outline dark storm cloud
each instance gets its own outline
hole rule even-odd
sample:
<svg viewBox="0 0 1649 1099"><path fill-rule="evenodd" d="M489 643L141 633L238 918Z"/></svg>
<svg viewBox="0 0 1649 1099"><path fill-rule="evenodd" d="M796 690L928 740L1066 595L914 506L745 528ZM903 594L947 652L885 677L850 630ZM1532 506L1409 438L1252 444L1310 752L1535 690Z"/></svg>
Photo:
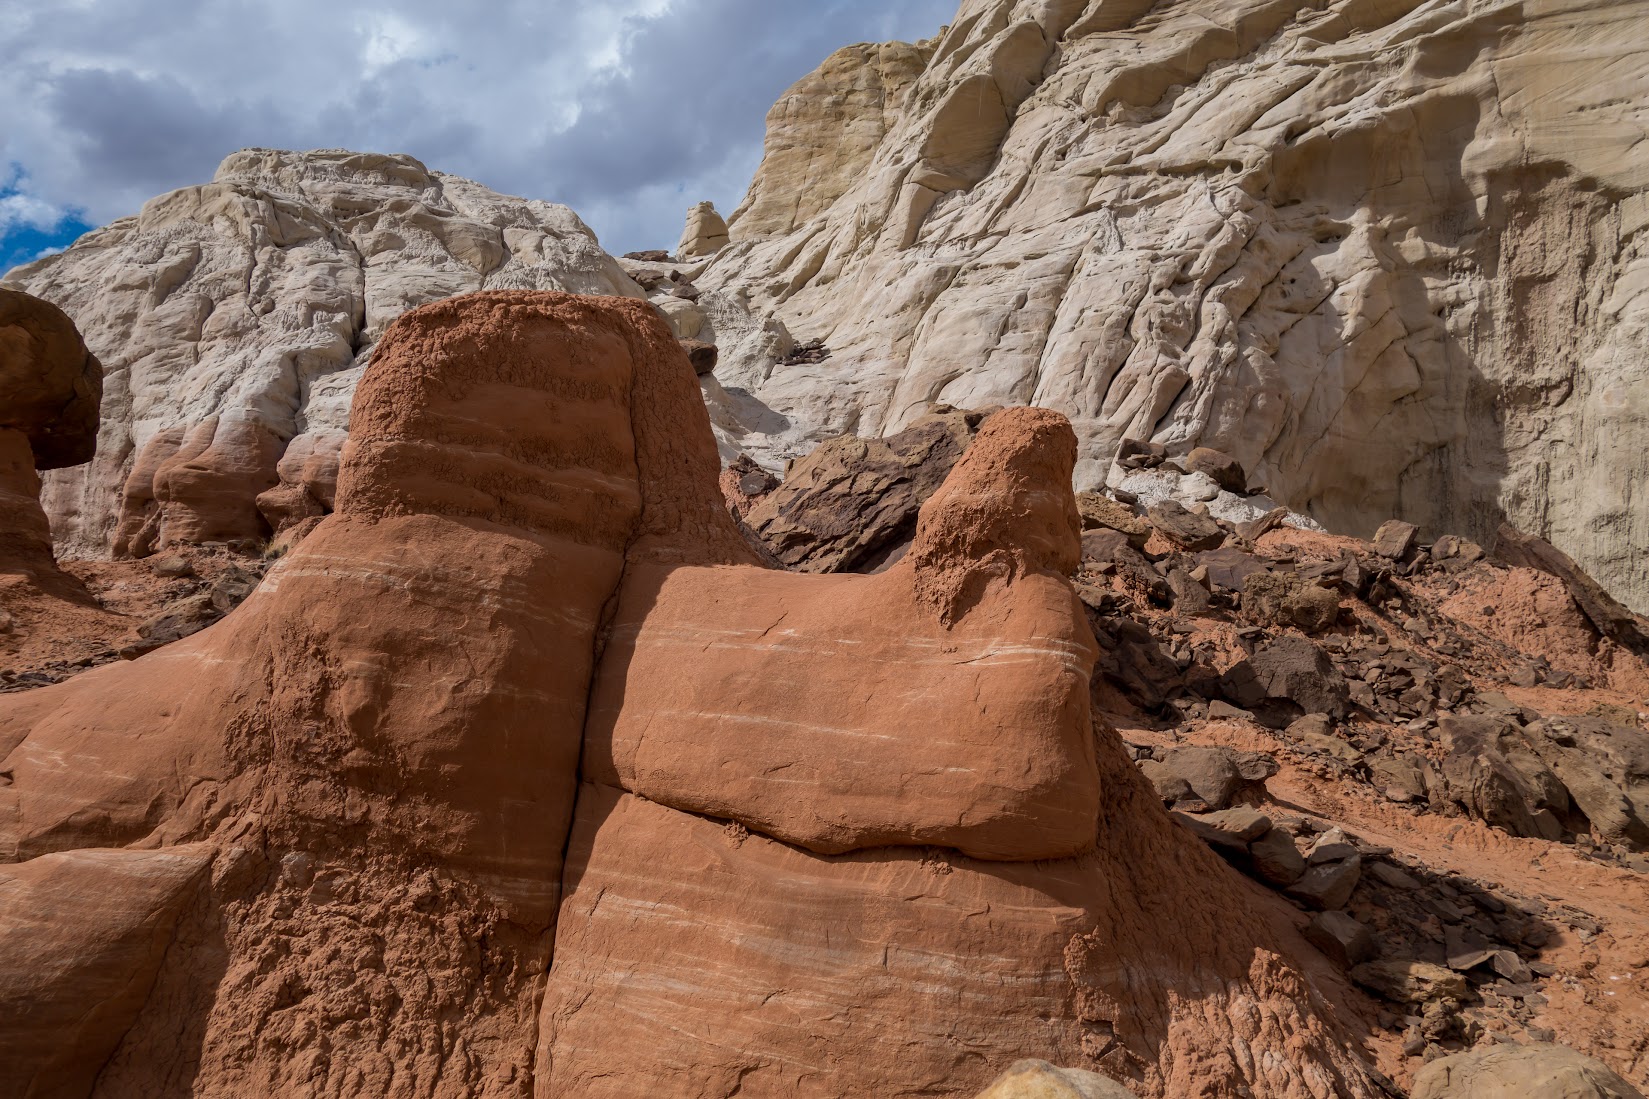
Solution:
<svg viewBox="0 0 1649 1099"><path fill-rule="evenodd" d="M473 178L498 190L572 204L614 251L673 244L687 204L708 197L726 210L735 205L759 158L763 116L782 91L836 48L851 42L929 36L956 11L957 0L611 0L600 4L559 0L502 0L484 5L414 0L379 6L350 0L78 0L6 0L0 14L0 174L15 181L0 200L0 235L72 212L95 224L129 213L158 192L206 180L225 154L245 146L297 148L340 147L411 153L435 168Z"/></svg>

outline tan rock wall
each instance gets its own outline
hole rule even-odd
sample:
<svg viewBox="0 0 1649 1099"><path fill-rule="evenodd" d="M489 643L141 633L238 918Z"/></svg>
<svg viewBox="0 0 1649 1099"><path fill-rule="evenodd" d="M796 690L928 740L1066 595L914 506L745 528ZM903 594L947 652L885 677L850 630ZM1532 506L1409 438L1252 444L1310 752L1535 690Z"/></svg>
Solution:
<svg viewBox="0 0 1649 1099"><path fill-rule="evenodd" d="M763 163L742 205L727 219L734 239L789 232L823 212L855 184L898 119L905 94L932 57L932 44L893 43L851 45L833 53L819 68L793 85L768 113Z"/></svg>

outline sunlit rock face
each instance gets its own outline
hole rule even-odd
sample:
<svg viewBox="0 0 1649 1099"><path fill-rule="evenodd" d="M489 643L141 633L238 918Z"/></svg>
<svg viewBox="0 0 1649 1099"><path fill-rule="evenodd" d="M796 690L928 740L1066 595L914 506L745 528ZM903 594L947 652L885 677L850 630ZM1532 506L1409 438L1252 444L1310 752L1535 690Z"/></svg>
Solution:
<svg viewBox="0 0 1649 1099"><path fill-rule="evenodd" d="M1029 1048L1130 1081L1142 1095L1381 1095L1355 1043L1361 1023L1343 979L1189 831L1177 825L1090 699L1098 646L1069 578L1081 558L1073 431L1058 412L998 411L920 511L910 552L879 576L809 576L760 566L722 503L713 435L692 364L664 321L641 301L514 291L467 295L411 310L391 327L357 389L332 512L221 622L147 655L0 701L0 1094L60 1096L364 1094L724 1098L739 1092L801 1096L967 1094Z"/></svg>
<svg viewBox="0 0 1649 1099"><path fill-rule="evenodd" d="M1502 518L1547 536L1640 609L1649 605L1649 511L1631 506L1649 482L1649 397L1640 377L1649 343L1649 267L1642 229L1649 220L1649 3L1445 4L1244 0L968 0L936 45L840 53L799 84L770 118L768 158L732 227L733 242L698 277L713 338L726 332L715 414L725 442L774 463L831 434L895 432L935 405L1039 404L1066 412L1079 432L1079 486L1105 481L1122 437L1152 437L1180 454L1202 444L1233 454L1276 498L1334 528L1365 535L1390 515L1488 538ZM778 357L771 341L744 340L739 309L799 340L824 340L829 357ZM815 161L848 185L821 209L784 199ZM924 69L907 86L882 79L889 53ZM847 172L796 150L839 147ZM820 94L820 107L787 106L802 94ZM874 150L860 151L865 133L883 133Z"/></svg>
<svg viewBox="0 0 1649 1099"><path fill-rule="evenodd" d="M573 212L561 205L501 196L474 182L430 170L411 157L332 151L299 153L252 149L229 155L210 182L156 197L137 214L90 233L65 252L12 271L3 284L54 302L73 319L107 370L97 457L91 464L47 476L43 498L60 551L141 556L172 543L261 541L286 526L330 511L351 397L374 346L392 321L416 305L480 289L537 289L636 297L641 294Z"/></svg>

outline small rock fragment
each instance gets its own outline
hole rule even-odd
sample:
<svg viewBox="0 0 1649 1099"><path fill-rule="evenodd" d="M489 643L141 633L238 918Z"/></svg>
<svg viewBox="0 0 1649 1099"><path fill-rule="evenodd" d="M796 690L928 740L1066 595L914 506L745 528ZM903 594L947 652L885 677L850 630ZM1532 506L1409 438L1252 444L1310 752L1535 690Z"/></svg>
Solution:
<svg viewBox="0 0 1649 1099"><path fill-rule="evenodd" d="M1372 544L1376 553L1393 560L1404 560L1415 546L1418 530L1413 524L1394 519L1386 522L1377 531Z"/></svg>
<svg viewBox="0 0 1649 1099"><path fill-rule="evenodd" d="M1369 928L1351 916L1339 911L1324 911L1314 916L1304 932L1305 938L1320 949L1343 969L1349 969L1373 957L1376 951L1374 936Z"/></svg>
<svg viewBox="0 0 1649 1099"><path fill-rule="evenodd" d="M1349 900L1361 875L1361 857L1354 855L1346 860L1309 866L1298 880L1286 888L1286 894L1312 908L1327 910L1342 908Z"/></svg>

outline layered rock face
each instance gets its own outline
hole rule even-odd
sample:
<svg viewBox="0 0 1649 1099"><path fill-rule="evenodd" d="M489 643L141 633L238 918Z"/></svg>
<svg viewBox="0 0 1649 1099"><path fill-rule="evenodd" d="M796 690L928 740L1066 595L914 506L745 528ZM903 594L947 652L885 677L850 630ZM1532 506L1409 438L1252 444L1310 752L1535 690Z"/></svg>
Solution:
<svg viewBox="0 0 1649 1099"><path fill-rule="evenodd" d="M138 660L0 701L0 1083L14 1095L140 1094L799 1095L966 1093L1027 1052L1130 1081L1144 1094L1378 1095L1350 1044L1359 1026L1338 981L1265 903L1168 817L1112 732L1093 723L1087 693L1096 650L1066 576L1080 557L1070 427L1045 410L998 413L921 512L911 552L884 575L813 577L760 569L720 501L714 441L690 362L645 303L493 291L415 309L390 328L360 384L338 478L336 507L223 622Z"/></svg>
<svg viewBox="0 0 1649 1099"><path fill-rule="evenodd" d="M138 214L91 233L67 251L11 272L4 284L46 298L72 316L108 372L97 458L87 468L48 477L44 499L59 546L75 554L144 554L172 542L263 540L277 529L329 509L351 396L373 346L394 318L415 305L483 288L552 290L630 296L641 294L566 207L500 196L467 180L430 171L411 157L339 152L290 153L247 149L227 157L210 183L157 197Z"/></svg>
<svg viewBox="0 0 1649 1099"><path fill-rule="evenodd" d="M1177 455L1207 445L1232 455L1280 501L1334 529L1365 536L1390 515L1488 540L1502 519L1548 538L1639 609L1649 606L1649 516L1635 505L1649 478L1640 365L1648 345L1643 243L1648 201L1649 8L1640 3L1476 4L1273 3L1268 0L968 0L905 93L827 95L815 110L776 109L764 164L726 248L697 279L708 301L738 303L832 349L825 365L724 353L719 380L747 397L741 446L765 460L801 452L798 424L820 436L892 434L939 402L965 407L1029 403L1063 410L1078 430L1082 487L1116 476L1110 460L1124 436L1158 440ZM851 179L827 209L795 203L797 148L851 149ZM876 88L888 50L865 52L860 76L840 73L840 55L794 90ZM886 130L876 150L862 153L862 135Z"/></svg>
<svg viewBox="0 0 1649 1099"><path fill-rule="evenodd" d="M0 709L0 750L4 752L0 850L27 888L10 892L2 925L38 921L0 977L12 1094L60 1094L45 1081L107 1061L97 1085L107 1095L180 1088L200 1095L342 1090L522 1095L529 1086L534 1004L548 952L600 616L647 503L639 470L647 464L656 484L699 472L713 491L714 470L682 465L662 425L694 410L698 392L674 342L634 306L509 292L438 304L413 314L384 340L355 400L356 429L340 477L337 511L225 622L147 657L16 698ZM101 923L53 919L40 899L105 887L96 875L139 880L104 903ZM62 976L102 938L129 943L84 980ZM71 1033L49 1029L60 1015L78 1019L105 1001L100 982L117 984L124 997Z"/></svg>

